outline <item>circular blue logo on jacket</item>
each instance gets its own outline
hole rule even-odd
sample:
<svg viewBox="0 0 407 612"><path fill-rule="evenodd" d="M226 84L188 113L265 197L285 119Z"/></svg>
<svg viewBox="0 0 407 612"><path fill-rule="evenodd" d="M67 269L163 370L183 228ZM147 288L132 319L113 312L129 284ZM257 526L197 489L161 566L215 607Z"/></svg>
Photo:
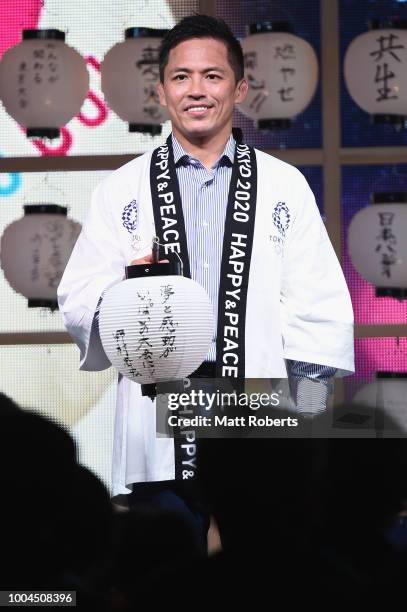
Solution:
<svg viewBox="0 0 407 612"><path fill-rule="evenodd" d="M274 208L272 217L274 224L277 228L280 234L285 238L285 233L289 226L290 220L290 215L289 210L285 202L278 202Z"/></svg>
<svg viewBox="0 0 407 612"><path fill-rule="evenodd" d="M138 205L136 201L137 200L133 200L123 208L122 219L123 225L130 234L137 228L139 215L138 212Z"/></svg>

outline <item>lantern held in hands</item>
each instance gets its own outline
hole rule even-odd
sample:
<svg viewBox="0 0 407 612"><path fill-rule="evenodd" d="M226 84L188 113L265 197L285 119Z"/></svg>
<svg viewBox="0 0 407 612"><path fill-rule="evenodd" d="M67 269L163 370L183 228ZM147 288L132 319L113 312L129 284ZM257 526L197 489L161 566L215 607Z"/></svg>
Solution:
<svg viewBox="0 0 407 612"><path fill-rule="evenodd" d="M196 370L204 360L209 350L214 335L214 317L212 304L206 292L201 285L180 275L130 278L119 283L108 289L103 297L99 317L99 331L103 347L108 358L114 367L123 375L135 382L145 385L182 379Z"/></svg>

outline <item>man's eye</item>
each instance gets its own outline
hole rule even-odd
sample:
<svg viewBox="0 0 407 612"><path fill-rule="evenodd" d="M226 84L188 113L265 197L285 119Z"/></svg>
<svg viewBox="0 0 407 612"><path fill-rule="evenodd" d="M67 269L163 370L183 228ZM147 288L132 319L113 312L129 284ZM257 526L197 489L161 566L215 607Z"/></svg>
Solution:
<svg viewBox="0 0 407 612"><path fill-rule="evenodd" d="M175 80L182 80L186 78L186 75L176 75L175 78Z"/></svg>
<svg viewBox="0 0 407 612"><path fill-rule="evenodd" d="M212 79L216 79L220 78L220 76L216 74L209 74L207 75L212 81Z"/></svg>

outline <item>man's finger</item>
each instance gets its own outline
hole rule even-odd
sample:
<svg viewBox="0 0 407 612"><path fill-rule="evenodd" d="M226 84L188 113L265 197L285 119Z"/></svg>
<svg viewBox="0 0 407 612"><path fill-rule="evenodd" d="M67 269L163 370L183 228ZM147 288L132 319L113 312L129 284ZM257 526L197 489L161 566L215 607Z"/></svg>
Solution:
<svg viewBox="0 0 407 612"><path fill-rule="evenodd" d="M145 257L134 260L129 264L131 265L138 265L149 264L153 263L153 258L152 254L150 254L146 256ZM169 263L169 260L160 260L159 263Z"/></svg>

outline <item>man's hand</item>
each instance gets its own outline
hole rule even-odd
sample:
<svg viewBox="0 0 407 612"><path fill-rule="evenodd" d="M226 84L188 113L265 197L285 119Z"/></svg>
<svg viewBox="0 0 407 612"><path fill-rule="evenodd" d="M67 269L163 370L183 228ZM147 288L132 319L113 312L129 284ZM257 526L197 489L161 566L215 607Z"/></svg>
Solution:
<svg viewBox="0 0 407 612"><path fill-rule="evenodd" d="M153 261L153 257L152 253L144 257L134 260L129 264L132 265L139 265L150 264L154 263ZM157 263L169 263L169 260L164 259L166 260L161 260Z"/></svg>

